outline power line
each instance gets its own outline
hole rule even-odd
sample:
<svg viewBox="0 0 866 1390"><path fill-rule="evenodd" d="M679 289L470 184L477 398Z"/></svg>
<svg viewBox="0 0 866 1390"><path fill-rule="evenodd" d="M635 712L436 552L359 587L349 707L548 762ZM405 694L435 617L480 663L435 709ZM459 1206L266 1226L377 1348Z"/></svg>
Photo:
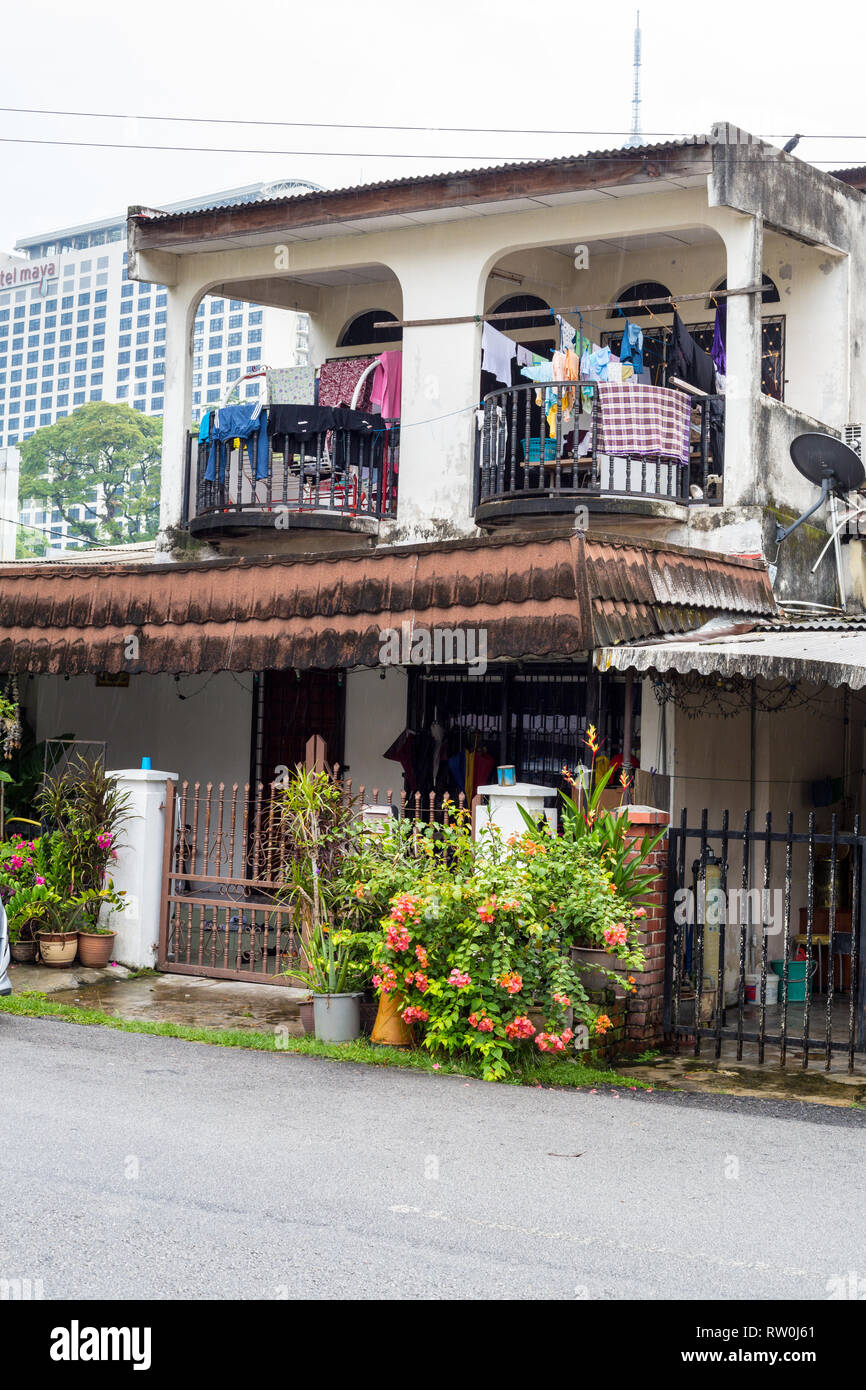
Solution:
<svg viewBox="0 0 866 1390"><path fill-rule="evenodd" d="M177 152L201 154L248 155L263 157L370 159L402 160L473 161L499 163L542 162L546 159L562 158L563 156L519 154L472 154L465 152L440 153L327 150L323 151L230 147L204 147L194 146L29 138L0 136L0 143L46 146L161 152ZM634 149L611 151L607 158L612 159L634 160L636 153ZM838 165L838 159L802 161L813 166L826 165L832 167ZM758 157L776 163L779 152L773 151ZM753 165L758 161L754 158L747 158L734 162ZM575 154L574 158L586 157Z"/></svg>
<svg viewBox="0 0 866 1390"><path fill-rule="evenodd" d="M415 133L450 133L573 136L590 137L610 136L626 138L632 132L621 130L580 130L559 128L476 127L297 121L242 118L210 117L138 113L77 111L43 108L0 107L0 113L56 116L91 119L155 121L173 123L309 129L361 130ZM801 134L800 139L843 140L866 139L866 135L822 133ZM643 139L689 139L689 131L643 131ZM767 134L766 139L787 138L790 131Z"/></svg>

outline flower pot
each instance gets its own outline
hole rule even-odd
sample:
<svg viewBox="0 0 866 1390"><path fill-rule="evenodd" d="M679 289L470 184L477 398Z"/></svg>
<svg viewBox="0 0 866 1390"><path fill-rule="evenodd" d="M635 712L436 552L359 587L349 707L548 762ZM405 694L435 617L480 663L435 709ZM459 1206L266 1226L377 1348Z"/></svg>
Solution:
<svg viewBox="0 0 866 1390"><path fill-rule="evenodd" d="M356 1040L360 1035L360 992L328 995L315 995L313 1000L314 1010L315 1034L317 1039L326 1042L342 1043Z"/></svg>
<svg viewBox="0 0 866 1390"><path fill-rule="evenodd" d="M100 968L106 966L110 961L116 935L115 933L94 933L79 931L78 936L78 946L79 962L84 966Z"/></svg>
<svg viewBox="0 0 866 1390"><path fill-rule="evenodd" d="M55 967L66 967L72 965L75 960L78 949L78 932L57 933L42 931L38 931L38 937L40 958L44 965Z"/></svg>
<svg viewBox="0 0 866 1390"><path fill-rule="evenodd" d="M315 1036L314 1003L311 998L310 1000L303 1002L299 1005L300 1020L306 1036Z"/></svg>
<svg viewBox="0 0 866 1390"><path fill-rule="evenodd" d="M25 964L34 962L37 950L37 942L34 940L20 940L10 945L11 956L12 960L18 963Z"/></svg>
<svg viewBox="0 0 866 1390"><path fill-rule="evenodd" d="M587 993L613 988L615 998L621 999L627 997L628 993L624 983L616 983L603 972L609 970L614 971L624 979L629 969L619 958L605 950L582 947L572 947L571 954L572 961L580 970L582 983Z"/></svg>
<svg viewBox="0 0 866 1390"><path fill-rule="evenodd" d="M395 991L380 996L376 1018L371 1037L371 1042L382 1045L397 1046L408 1046L412 1041L412 1033L400 1016L400 1012L405 1006L405 999Z"/></svg>

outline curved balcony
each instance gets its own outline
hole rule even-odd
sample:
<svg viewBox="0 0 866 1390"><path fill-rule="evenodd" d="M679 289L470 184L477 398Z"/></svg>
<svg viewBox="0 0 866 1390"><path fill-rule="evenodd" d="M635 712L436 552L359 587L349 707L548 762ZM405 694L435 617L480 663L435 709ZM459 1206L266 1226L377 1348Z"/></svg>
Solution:
<svg viewBox="0 0 866 1390"><path fill-rule="evenodd" d="M376 534L380 520L396 515L399 450L399 422L383 420L381 429L363 432L356 429L332 428L303 436L275 435L268 438L266 460L259 460L259 435L243 442L201 443L189 436L186 493L186 523L191 534L207 539L229 538L270 531L311 530Z"/></svg>
<svg viewBox="0 0 866 1390"><path fill-rule="evenodd" d="M713 452L721 459L723 452L722 414L716 398L645 386L612 387L608 397L604 383L550 382L540 386L530 383L494 391L485 397L479 417L474 517L479 525L493 525L527 517L567 514L583 503L591 510L655 515L696 501L720 504L722 464L715 466Z"/></svg>

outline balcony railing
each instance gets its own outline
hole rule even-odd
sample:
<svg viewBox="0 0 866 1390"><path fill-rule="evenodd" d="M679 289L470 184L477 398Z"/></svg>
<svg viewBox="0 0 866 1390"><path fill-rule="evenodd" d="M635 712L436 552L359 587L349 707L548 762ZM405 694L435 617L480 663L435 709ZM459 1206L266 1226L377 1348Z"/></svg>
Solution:
<svg viewBox="0 0 866 1390"><path fill-rule="evenodd" d="M281 434L268 437L266 460L259 460L259 435L253 435L237 449L234 441L200 443L193 437L189 438L186 518L192 530L242 529L258 525L273 525L280 512L293 519L289 524L339 527L357 518L379 520L396 515L400 422L382 420L382 429L368 430L333 428L301 436Z"/></svg>
<svg viewBox="0 0 866 1390"><path fill-rule="evenodd" d="M520 385L491 392L484 399L477 444L476 505L479 520L503 518L514 512L564 510L579 500L665 501L686 504L696 501L720 503L723 458L716 463L712 453L723 454L720 408L712 409L721 398L702 396L690 398L689 446L668 452L628 450L628 428L612 453L605 444L599 383L558 382ZM538 391L544 392L542 407L535 402ZM627 390L637 392L650 388L635 385Z"/></svg>

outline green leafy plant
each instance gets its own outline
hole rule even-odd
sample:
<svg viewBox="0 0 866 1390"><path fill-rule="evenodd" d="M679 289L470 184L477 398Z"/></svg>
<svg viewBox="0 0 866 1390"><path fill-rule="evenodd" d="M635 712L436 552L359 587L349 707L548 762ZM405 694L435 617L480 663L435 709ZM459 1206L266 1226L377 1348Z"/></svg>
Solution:
<svg viewBox="0 0 866 1390"><path fill-rule="evenodd" d="M285 787L276 789L277 810L275 838L269 852L280 879L279 899L294 906L301 961L300 967L288 969L287 975L301 975L314 992L322 994L343 993L361 968L356 933L337 928L341 865L358 835L354 812L341 787L326 773L299 768Z"/></svg>
<svg viewBox="0 0 866 1390"><path fill-rule="evenodd" d="M40 814L57 836L62 849L57 865L58 875L61 864L70 897L81 904L88 930L98 929L100 909L114 891L108 872L109 865L116 856L116 844L120 827L128 817L129 794L121 792L115 779L107 775L101 760L74 756L60 775L46 780L38 799Z"/></svg>

